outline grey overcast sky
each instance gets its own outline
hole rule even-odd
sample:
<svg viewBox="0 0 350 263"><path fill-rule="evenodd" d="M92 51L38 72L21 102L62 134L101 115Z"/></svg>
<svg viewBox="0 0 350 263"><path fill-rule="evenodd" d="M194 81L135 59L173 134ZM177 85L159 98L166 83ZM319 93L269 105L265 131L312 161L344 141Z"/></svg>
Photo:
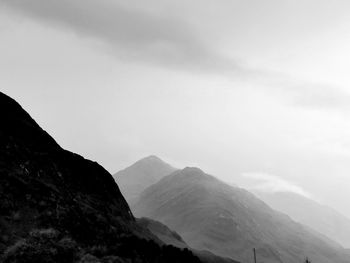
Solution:
<svg viewBox="0 0 350 263"><path fill-rule="evenodd" d="M190 0L127 0L0 0L0 89L17 100L62 146L99 162L112 173L147 155L155 154L177 167L196 166L228 182L250 188L261 188L267 191L294 191L333 207L349 217L350 183L350 1L307 0L303 1L285 0Z"/></svg>

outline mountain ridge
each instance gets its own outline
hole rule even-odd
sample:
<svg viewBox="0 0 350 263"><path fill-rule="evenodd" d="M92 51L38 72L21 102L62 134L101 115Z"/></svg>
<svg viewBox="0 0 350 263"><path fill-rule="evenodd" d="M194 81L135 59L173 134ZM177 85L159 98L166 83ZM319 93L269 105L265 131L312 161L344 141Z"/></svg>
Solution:
<svg viewBox="0 0 350 263"><path fill-rule="evenodd" d="M261 262L287 262L294 263L296 259L302 262L307 256L316 262L348 262L349 259L342 255L344 251L336 243L332 248L323 240L318 238L301 225L292 221L289 217L272 209L262 201L258 199L251 193L243 189L231 186L210 175L206 174L197 168L188 167L182 170L178 170L163 178L157 183L152 185L141 194L138 202L131 207L135 215L149 217L163 223L180 234L188 245L196 249L205 249L221 256L231 256L235 255L237 260L246 261L251 259L251 248L256 247ZM313 251L319 251L319 255Z"/></svg>
<svg viewBox="0 0 350 263"><path fill-rule="evenodd" d="M318 203L306 197L294 193L288 192L267 193L259 191L253 191L257 196L276 210L280 211L290 216L294 220L303 224L311 228L315 231L317 231L331 239L333 239L346 248L350 248L350 220L335 210L327 206Z"/></svg>

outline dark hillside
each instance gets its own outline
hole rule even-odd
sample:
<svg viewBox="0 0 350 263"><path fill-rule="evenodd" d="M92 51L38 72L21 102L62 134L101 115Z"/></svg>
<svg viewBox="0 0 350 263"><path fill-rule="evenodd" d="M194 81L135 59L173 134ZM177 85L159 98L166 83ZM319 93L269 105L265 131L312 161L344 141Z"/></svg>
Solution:
<svg viewBox="0 0 350 263"><path fill-rule="evenodd" d="M0 261L5 262L158 262L200 262L188 249L183 251L172 246L163 246L161 241L144 228L138 225L112 176L106 170L96 163L63 149L43 130L36 123L20 106L17 102L0 92L0 254Z"/></svg>

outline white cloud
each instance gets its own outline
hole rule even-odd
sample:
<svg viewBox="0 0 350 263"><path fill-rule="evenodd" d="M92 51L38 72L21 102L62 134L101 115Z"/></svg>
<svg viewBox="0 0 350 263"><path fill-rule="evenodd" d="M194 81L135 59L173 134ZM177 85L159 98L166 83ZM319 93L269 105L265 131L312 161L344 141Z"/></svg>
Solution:
<svg viewBox="0 0 350 263"><path fill-rule="evenodd" d="M281 93L284 98L291 99L295 105L299 106L326 109L347 109L350 102L350 94L334 86L297 80L284 74L259 67L252 67L248 59L239 60L228 52L220 49L219 43L215 43L210 35L203 36L198 28L184 16L174 16L170 13L164 14L160 12L149 12L143 8L138 8L121 4L117 1L105 0L77 0L73 1L65 0L33 0L29 1L13 0L0 0L0 6L49 25L59 27L87 38L97 39L106 45L106 49L119 59L142 62L175 69L188 70L197 72L218 74L227 78L242 79L253 84L258 89L268 90L272 94ZM230 26L236 26L233 22L239 22L234 20L230 22ZM200 23L207 23L203 19ZM192 10L193 14L197 13Z"/></svg>
<svg viewBox="0 0 350 263"><path fill-rule="evenodd" d="M242 173L243 177L244 177L250 181L247 186L250 190L256 190L269 193L284 192L290 192L295 193L312 199L312 195L299 186L293 183L279 177L278 176L265 173Z"/></svg>

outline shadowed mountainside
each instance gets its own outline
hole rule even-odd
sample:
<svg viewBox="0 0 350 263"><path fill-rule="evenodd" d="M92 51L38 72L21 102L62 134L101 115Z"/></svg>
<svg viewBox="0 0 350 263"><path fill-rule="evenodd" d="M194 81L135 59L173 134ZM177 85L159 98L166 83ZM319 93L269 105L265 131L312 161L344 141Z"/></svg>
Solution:
<svg viewBox="0 0 350 263"><path fill-rule="evenodd" d="M306 197L294 193L288 192L267 193L259 191L254 191L255 194L274 209L282 212L290 216L294 220L303 224L325 235L331 239L336 241L343 246L350 249L350 219L347 218L331 208L320 204Z"/></svg>
<svg viewBox="0 0 350 263"><path fill-rule="evenodd" d="M314 235L300 224L296 223L286 216L272 209L263 202L247 191L239 188L230 186L196 168L185 168L165 177L155 184L146 189L141 195L138 202L132 208L133 212L138 216L148 217L162 222L181 235L186 243L195 249L208 250L218 255L232 257L245 262L252 261L252 247L257 248L258 262L275 263L289 263L302 262L308 256L313 262L324 263L331 263L335 262L342 263L350 262L343 249L335 243L331 246L326 242Z"/></svg>
<svg viewBox="0 0 350 263"><path fill-rule="evenodd" d="M151 155L142 159L138 161L132 165L120 171L113 175L121 190L124 197L125 197L129 204L133 204L141 192L151 185L157 182L162 178L167 175L175 171L176 169L155 156Z"/></svg>
<svg viewBox="0 0 350 263"><path fill-rule="evenodd" d="M5 263L12 262L20 263L37 262L131 262L201 262L187 249L181 250L172 246L165 245L148 230L138 225L112 176L106 170L96 163L63 149L43 130L34 121L15 101L0 92L0 254L0 261Z"/></svg>
<svg viewBox="0 0 350 263"><path fill-rule="evenodd" d="M173 231L163 224L157 221L147 218L138 218L136 219L138 223L138 224L149 230L162 241L166 244L168 244L173 245L177 247L182 248L188 247L188 246L185 242L180 235Z"/></svg>
<svg viewBox="0 0 350 263"><path fill-rule="evenodd" d="M137 219L138 223L149 230L162 241L166 244L181 248L187 248L192 250L195 255L199 257L202 261L216 263L238 263L238 262L229 258L220 257L208 251L194 250L188 246L179 234L173 231L163 224L157 221L147 218L141 218Z"/></svg>

